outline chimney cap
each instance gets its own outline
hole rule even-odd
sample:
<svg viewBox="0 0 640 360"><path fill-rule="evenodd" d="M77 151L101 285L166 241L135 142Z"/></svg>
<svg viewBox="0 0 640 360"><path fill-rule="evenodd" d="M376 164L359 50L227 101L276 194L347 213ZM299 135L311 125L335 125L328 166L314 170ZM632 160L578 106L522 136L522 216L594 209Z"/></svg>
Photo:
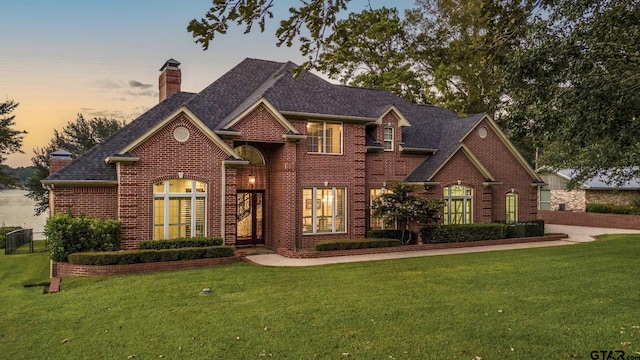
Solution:
<svg viewBox="0 0 640 360"><path fill-rule="evenodd" d="M69 152L65 150L57 150L51 153L50 154L50 158L63 159L70 159L72 158L72 154Z"/></svg>
<svg viewBox="0 0 640 360"><path fill-rule="evenodd" d="M182 64L180 62L172 58L168 60L167 60L163 66L161 67L159 71L163 71L166 69L178 69L180 64Z"/></svg>

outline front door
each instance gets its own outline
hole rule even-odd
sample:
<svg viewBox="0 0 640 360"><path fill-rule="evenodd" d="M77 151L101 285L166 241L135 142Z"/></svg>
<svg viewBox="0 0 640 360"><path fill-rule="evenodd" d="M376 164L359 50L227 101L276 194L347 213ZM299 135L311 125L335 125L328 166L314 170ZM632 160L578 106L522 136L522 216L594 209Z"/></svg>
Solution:
<svg viewBox="0 0 640 360"><path fill-rule="evenodd" d="M258 190L253 191L237 191L237 236L236 245L255 245L264 244L263 229L263 219L264 191Z"/></svg>

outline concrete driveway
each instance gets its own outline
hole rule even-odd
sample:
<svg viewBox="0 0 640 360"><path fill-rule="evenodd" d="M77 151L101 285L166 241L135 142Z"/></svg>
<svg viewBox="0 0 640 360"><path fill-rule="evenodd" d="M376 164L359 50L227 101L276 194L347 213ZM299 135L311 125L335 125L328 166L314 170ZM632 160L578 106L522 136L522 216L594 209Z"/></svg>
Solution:
<svg viewBox="0 0 640 360"><path fill-rule="evenodd" d="M565 233L569 235L569 238L557 241L550 241L530 243L495 245L459 248L413 251L375 254L340 256L323 258L305 259L297 259L289 258L276 254L268 254L250 255L246 257L247 261L260 265L269 266L312 266L341 263L417 257L445 255L467 253L509 250L544 247L568 245L593 241L595 240L594 236L606 234L629 233L636 233L640 234L640 230L632 230L586 227L545 224L545 233Z"/></svg>
<svg viewBox="0 0 640 360"><path fill-rule="evenodd" d="M617 229L609 228L586 227L580 226L561 225L551 224L545 224L545 233L564 233L569 235L568 241L577 242L587 242L594 241L596 236L607 234L640 234L640 230Z"/></svg>

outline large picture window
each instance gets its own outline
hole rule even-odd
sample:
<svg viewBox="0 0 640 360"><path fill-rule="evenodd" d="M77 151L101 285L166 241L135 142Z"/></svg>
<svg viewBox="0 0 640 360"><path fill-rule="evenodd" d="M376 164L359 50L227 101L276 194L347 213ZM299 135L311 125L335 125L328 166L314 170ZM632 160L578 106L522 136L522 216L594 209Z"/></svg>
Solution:
<svg viewBox="0 0 640 360"><path fill-rule="evenodd" d="M507 193L506 196L506 222L509 223L516 223L518 220L517 208L518 200L517 194L513 193Z"/></svg>
<svg viewBox="0 0 640 360"><path fill-rule="evenodd" d="M342 153L342 123L315 122L309 121L307 125L308 152L313 153L340 154Z"/></svg>
<svg viewBox="0 0 640 360"><path fill-rule="evenodd" d="M444 218L444 225L455 224L463 224L472 223L473 195L473 189L469 187L458 185L447 187L445 187L443 192L444 202L443 216Z"/></svg>
<svg viewBox="0 0 640 360"><path fill-rule="evenodd" d="M307 188L303 189L303 234L329 233L339 233L346 232L346 188L329 187L325 188L313 187L315 188Z"/></svg>
<svg viewBox="0 0 640 360"><path fill-rule="evenodd" d="M395 229L397 228L395 219L387 217L375 217L372 210L370 210L370 215L369 228L373 230L384 230ZM373 204L374 200L381 196L386 189L378 188L376 189L370 189L370 204Z"/></svg>
<svg viewBox="0 0 640 360"><path fill-rule="evenodd" d="M154 224L153 239L155 240L205 236L205 215L206 193L206 184L195 180L177 179L159 182L154 184Z"/></svg>

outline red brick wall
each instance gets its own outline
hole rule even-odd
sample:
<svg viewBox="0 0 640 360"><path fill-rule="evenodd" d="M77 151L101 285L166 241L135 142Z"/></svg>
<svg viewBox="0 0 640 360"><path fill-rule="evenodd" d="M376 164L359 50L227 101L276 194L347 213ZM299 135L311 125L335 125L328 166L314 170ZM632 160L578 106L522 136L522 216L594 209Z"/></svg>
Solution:
<svg viewBox="0 0 640 360"><path fill-rule="evenodd" d="M94 216L102 218L117 218L117 186L79 187L64 187L56 186L52 192L51 198L52 202L50 206L53 210L51 214L67 213L70 209L72 215L77 216L82 214Z"/></svg>
<svg viewBox="0 0 640 360"><path fill-rule="evenodd" d="M383 134L384 128L390 125L394 130L394 151L370 152L366 153L366 182L365 195L366 209L370 207L370 189L381 189L388 180L403 180L417 167L427 158L427 155L419 154L403 154L399 152L398 142L402 142L402 128L398 124L398 119L393 112L389 112L383 119L381 125L376 127L373 131L373 136L382 144L384 139ZM369 227L369 211L366 210L366 220L365 222L367 230Z"/></svg>
<svg viewBox="0 0 640 360"><path fill-rule="evenodd" d="M432 180L441 184L430 187L427 193L429 198L443 199L443 189L448 186L457 185L459 179L461 185L473 188L473 207L472 214L473 222L491 222L491 214L492 198L491 189L483 186L482 183L486 180L462 151L458 151L449 161L436 175Z"/></svg>
<svg viewBox="0 0 640 360"><path fill-rule="evenodd" d="M518 221L527 221L536 219L537 209L537 188L530 185L534 181L494 132L484 119L463 141L493 176L503 184L490 186L493 199L491 221L506 220L506 204L505 195L513 189L518 195ZM478 126L484 126L487 130L487 136L483 140L478 134ZM459 175L464 182L464 173Z"/></svg>
<svg viewBox="0 0 640 360"><path fill-rule="evenodd" d="M640 230L640 216L636 215L606 214L598 213L576 212L539 210L537 215L538 219L544 220L547 224L554 224L609 228L632 229L636 229Z"/></svg>
<svg viewBox="0 0 640 360"><path fill-rule="evenodd" d="M208 236L222 236L221 215L221 198L222 162L227 156L219 147L186 118L179 116L130 152L141 159L133 165L119 164L117 168L119 180L118 197L119 216L122 221L123 238L122 242L123 248L135 248L139 242L153 238L153 183L178 178L181 171L183 178L207 183L206 232ZM190 132L189 140L182 143L175 140L172 132L179 126L185 126ZM229 182L229 173L227 173L227 182Z"/></svg>
<svg viewBox="0 0 640 360"><path fill-rule="evenodd" d="M345 238L362 238L365 234L365 208L366 204L365 189L365 132L364 125L358 124L343 123L343 154L326 154L308 153L308 140L302 141L297 147L296 161L297 183L295 195L298 199L295 204L297 211L296 221L297 248L309 248L314 246L317 241ZM328 187L343 187L347 189L346 233L302 235L302 193L304 188L319 187L325 187L325 181ZM293 121L294 125L300 133L307 134L306 121Z"/></svg>

